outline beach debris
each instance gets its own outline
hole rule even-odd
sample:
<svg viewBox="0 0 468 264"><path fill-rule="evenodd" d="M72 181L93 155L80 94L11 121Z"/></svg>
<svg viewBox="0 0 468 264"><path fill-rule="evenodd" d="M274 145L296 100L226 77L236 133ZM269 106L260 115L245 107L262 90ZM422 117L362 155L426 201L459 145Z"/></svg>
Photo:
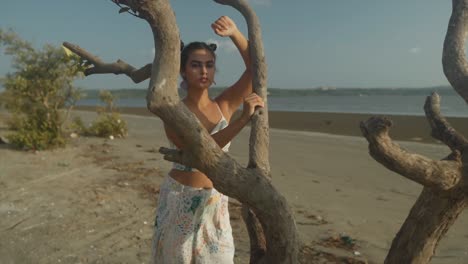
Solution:
<svg viewBox="0 0 468 264"><path fill-rule="evenodd" d="M0 136L0 144L9 144L9 141L6 137Z"/></svg>
<svg viewBox="0 0 468 264"><path fill-rule="evenodd" d="M73 132L73 133L70 134L70 138L78 138L78 134Z"/></svg>
<svg viewBox="0 0 468 264"><path fill-rule="evenodd" d="M119 183L118 181L116 185L120 187L124 187L129 186L129 183L127 182L123 182L119 181Z"/></svg>
<svg viewBox="0 0 468 264"><path fill-rule="evenodd" d="M342 241L343 241L345 245L350 246L354 246L355 244L355 240L353 239L349 236L345 235L341 235L340 237Z"/></svg>
<svg viewBox="0 0 468 264"><path fill-rule="evenodd" d="M307 263L326 264L330 263L363 264L368 264L368 261L361 256L355 255L351 255L351 252L348 253L347 251L338 250L335 248L327 248L316 245L312 243L304 244L300 249L299 257L299 263Z"/></svg>
<svg viewBox="0 0 468 264"><path fill-rule="evenodd" d="M56 164L60 167L68 167L71 165L69 163L63 162L59 162Z"/></svg>
<svg viewBox="0 0 468 264"><path fill-rule="evenodd" d="M325 220L324 220L322 216L318 215L308 214L310 215L304 216L308 219L313 220L311 221L297 221L297 224L300 225L321 225L328 224L329 222Z"/></svg>
<svg viewBox="0 0 468 264"><path fill-rule="evenodd" d="M356 256L360 256L362 254L358 251L354 251L354 255Z"/></svg>
<svg viewBox="0 0 468 264"><path fill-rule="evenodd" d="M321 216L319 215L315 215L311 214L306 217L310 219L314 219L316 220L318 225L326 224L330 223Z"/></svg>
<svg viewBox="0 0 468 264"><path fill-rule="evenodd" d="M388 199L382 196L378 196L376 199L376 200L385 201L390 201Z"/></svg>
<svg viewBox="0 0 468 264"><path fill-rule="evenodd" d="M157 149L153 147L154 148L152 148L148 150L146 150L146 152L153 153L158 153L158 150Z"/></svg>
<svg viewBox="0 0 468 264"><path fill-rule="evenodd" d="M352 238L348 235L342 234L338 235L333 235L324 239L320 242L317 244L330 248L338 248L355 251L357 249L356 240Z"/></svg>
<svg viewBox="0 0 468 264"><path fill-rule="evenodd" d="M113 140L114 138L113 134L112 136L111 134L109 137L110 140Z"/></svg>

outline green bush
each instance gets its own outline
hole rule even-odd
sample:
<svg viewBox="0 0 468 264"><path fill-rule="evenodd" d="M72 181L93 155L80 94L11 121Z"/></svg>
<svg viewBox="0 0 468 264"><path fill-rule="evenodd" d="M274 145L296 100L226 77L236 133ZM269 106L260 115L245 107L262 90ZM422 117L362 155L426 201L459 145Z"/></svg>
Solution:
<svg viewBox="0 0 468 264"><path fill-rule="evenodd" d="M120 114L115 112L109 113L101 113L96 121L90 126L89 131L92 135L100 137L111 137L109 136L118 137L125 137L127 134L128 128L127 130L127 125L125 121L121 119Z"/></svg>
<svg viewBox="0 0 468 264"><path fill-rule="evenodd" d="M62 134L57 125L44 122L40 119L41 115L39 113L36 119L32 117L24 118L17 119L15 125L17 128L14 134L7 135L7 137L12 144L19 148L24 149L29 149L42 150L54 147L64 146L66 142Z"/></svg>
<svg viewBox="0 0 468 264"><path fill-rule="evenodd" d="M122 138L127 136L128 130L127 124L125 120L121 119L120 115L115 108L113 103L114 99L113 95L108 91L100 91L100 100L105 103L105 107L100 107L97 109L98 115L97 119L93 121L89 128L87 128L81 118L77 117L72 124L72 129L79 134L87 136L106 137L115 137Z"/></svg>
<svg viewBox="0 0 468 264"><path fill-rule="evenodd" d="M71 84L77 77L82 76L85 66L84 62L75 55L70 56L60 47L55 47L51 45L46 45L41 49L36 49L28 42L23 40L12 31L5 31L0 28L0 46L4 46L4 54L12 56L12 67L16 70L12 73L8 73L5 77L0 79L5 89L0 96L0 104L11 113L11 118L8 122L10 128L14 130L13 134L7 136L16 147L23 149L46 149L63 146L65 141L63 125L67 118L70 111L80 96L80 91Z"/></svg>

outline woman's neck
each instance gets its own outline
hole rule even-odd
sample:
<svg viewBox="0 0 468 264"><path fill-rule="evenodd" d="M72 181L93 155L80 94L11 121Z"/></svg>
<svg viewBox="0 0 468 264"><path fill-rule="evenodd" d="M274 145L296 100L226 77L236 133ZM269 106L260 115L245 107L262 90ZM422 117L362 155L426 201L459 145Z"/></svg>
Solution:
<svg viewBox="0 0 468 264"><path fill-rule="evenodd" d="M204 108L209 104L211 103L211 98L210 98L208 93L208 89L198 90L189 88L185 99L185 103L190 105L199 109L203 109Z"/></svg>

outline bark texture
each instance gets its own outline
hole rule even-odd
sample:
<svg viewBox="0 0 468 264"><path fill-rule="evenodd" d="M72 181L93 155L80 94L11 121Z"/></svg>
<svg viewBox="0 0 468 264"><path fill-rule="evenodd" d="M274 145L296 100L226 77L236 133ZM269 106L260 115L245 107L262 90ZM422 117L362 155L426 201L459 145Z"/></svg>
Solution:
<svg viewBox="0 0 468 264"><path fill-rule="evenodd" d="M446 35L443 47L443 57L442 55L443 70L448 80L457 93L468 103L468 65L465 53L465 41L467 33L468 21L468 0L452 0L452 13L449 21Z"/></svg>
<svg viewBox="0 0 468 264"><path fill-rule="evenodd" d="M392 244L385 263L428 263L434 254L437 246L440 240L446 233L466 206L467 200L463 195L438 192L425 187L410 212L407 218Z"/></svg>
<svg viewBox="0 0 468 264"><path fill-rule="evenodd" d="M404 150L389 137L388 132L392 124L390 120L380 117L374 117L361 123L361 131L369 143L369 152L374 159L389 169L424 186L423 190L400 230L394 239L389 252L385 260L386 264L413 263L429 263L440 240L452 225L468 203L468 147L467 140L452 127L449 123L440 113L440 97L435 93L428 97L424 107L427 119L432 129L431 136L445 143L453 152L442 160L438 161L430 159L421 155L409 153ZM468 102L468 66L464 52L464 44L467 32L468 12L468 0L453 0L453 7L445 41L442 61L445 75L456 91Z"/></svg>

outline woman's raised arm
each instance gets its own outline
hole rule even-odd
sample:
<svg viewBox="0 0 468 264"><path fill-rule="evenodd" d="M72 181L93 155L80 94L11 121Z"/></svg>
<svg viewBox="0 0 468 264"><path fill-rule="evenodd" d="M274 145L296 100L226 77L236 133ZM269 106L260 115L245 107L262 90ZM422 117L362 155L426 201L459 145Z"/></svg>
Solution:
<svg viewBox="0 0 468 264"><path fill-rule="evenodd" d="M211 25L212 28L217 35L224 37L229 37L233 41L243 59L246 68L244 72L241 76L238 81L224 91L216 99L227 119L230 120L233 113L237 110L244 100L245 97L249 96L252 92L252 74L251 69L249 45L248 41L242 33L238 29L233 20L226 16L222 16Z"/></svg>

